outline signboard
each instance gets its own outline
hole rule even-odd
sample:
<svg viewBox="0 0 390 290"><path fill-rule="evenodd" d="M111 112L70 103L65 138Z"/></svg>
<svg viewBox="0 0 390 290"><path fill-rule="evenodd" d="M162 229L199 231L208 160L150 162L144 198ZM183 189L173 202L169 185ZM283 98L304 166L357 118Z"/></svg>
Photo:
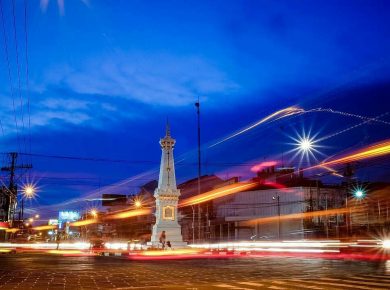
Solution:
<svg viewBox="0 0 390 290"><path fill-rule="evenodd" d="M60 211L58 220L62 222L65 221L75 221L79 219L80 219L80 213L75 211Z"/></svg>
<svg viewBox="0 0 390 290"><path fill-rule="evenodd" d="M59 223L58 219L49 219L48 224L49 225L58 225Z"/></svg>
<svg viewBox="0 0 390 290"><path fill-rule="evenodd" d="M118 194L103 194L102 197L102 206L113 206L122 205L126 205L127 201L127 199L126 195Z"/></svg>

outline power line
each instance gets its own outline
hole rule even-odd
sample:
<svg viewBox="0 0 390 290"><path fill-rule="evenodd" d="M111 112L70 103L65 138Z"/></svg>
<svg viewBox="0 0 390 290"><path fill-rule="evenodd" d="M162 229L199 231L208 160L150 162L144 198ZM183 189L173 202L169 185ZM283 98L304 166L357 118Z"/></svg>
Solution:
<svg viewBox="0 0 390 290"><path fill-rule="evenodd" d="M3 39L3 41L7 65L9 82L10 84L10 89L12 98L12 102L14 114L14 120L17 137L17 141L19 149L19 151L21 151L20 138L19 130L18 126L16 110L15 103L15 96L12 78L8 48L8 44L5 27L5 23L4 16L2 0L0 0L0 9L2 21Z"/></svg>
<svg viewBox="0 0 390 290"><path fill-rule="evenodd" d="M30 105L29 84L29 71L28 50L28 38L27 25L28 21L27 14L28 3L27 0L25 0L24 3L24 24L25 44L25 52L26 72L26 93L27 99L28 119L28 123L29 143L29 153L31 153L31 118Z"/></svg>
<svg viewBox="0 0 390 290"><path fill-rule="evenodd" d="M24 120L23 103L24 105L21 89L20 67L19 56L19 52L17 36L16 27L15 5L15 0L13 0L12 3L13 26L14 36L15 51L17 68L18 88L19 91L20 105L21 118L23 131L24 133L25 127ZM25 147L26 149L26 143L25 136L22 134Z"/></svg>

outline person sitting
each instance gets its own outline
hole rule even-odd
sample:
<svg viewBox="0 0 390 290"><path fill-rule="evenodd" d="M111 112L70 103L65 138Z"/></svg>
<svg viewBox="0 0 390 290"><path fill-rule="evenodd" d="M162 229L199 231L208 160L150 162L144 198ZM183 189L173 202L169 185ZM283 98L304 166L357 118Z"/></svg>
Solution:
<svg viewBox="0 0 390 290"><path fill-rule="evenodd" d="M172 247L170 241L166 241L168 242L166 243L168 248L168 250L172 250Z"/></svg>
<svg viewBox="0 0 390 290"><path fill-rule="evenodd" d="M159 241L162 245L162 249L164 250L165 249L166 235L165 231L162 231L161 235L160 233Z"/></svg>

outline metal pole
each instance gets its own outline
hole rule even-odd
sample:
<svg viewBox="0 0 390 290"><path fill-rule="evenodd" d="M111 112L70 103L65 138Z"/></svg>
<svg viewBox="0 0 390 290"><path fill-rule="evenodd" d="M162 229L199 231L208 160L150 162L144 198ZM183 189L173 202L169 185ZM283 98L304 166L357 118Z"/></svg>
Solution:
<svg viewBox="0 0 390 290"><path fill-rule="evenodd" d="M198 98L198 102L195 103L195 105L197 109L197 128L198 154L198 195L200 195L201 191L201 186L200 182L201 174L201 160L200 133L200 107L199 96ZM199 203L198 206L198 241L201 242L201 208Z"/></svg>
<svg viewBox="0 0 390 290"><path fill-rule="evenodd" d="M192 242L194 245L195 241L195 210L194 206L191 206L192 210Z"/></svg>
<svg viewBox="0 0 390 290"><path fill-rule="evenodd" d="M23 223L24 217L24 197L22 197L21 202L21 219Z"/></svg>
<svg viewBox="0 0 390 290"><path fill-rule="evenodd" d="M277 198L278 214L278 238L280 241L281 233L280 218L280 197L278 194Z"/></svg>

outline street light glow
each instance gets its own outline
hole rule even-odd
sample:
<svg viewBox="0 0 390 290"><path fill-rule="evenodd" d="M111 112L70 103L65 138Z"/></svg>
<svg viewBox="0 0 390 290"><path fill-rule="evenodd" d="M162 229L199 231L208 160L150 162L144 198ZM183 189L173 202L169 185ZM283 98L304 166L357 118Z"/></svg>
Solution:
<svg viewBox="0 0 390 290"><path fill-rule="evenodd" d="M307 138L303 138L305 139L300 140L299 147L300 145L300 150L305 151L303 152L307 151L311 151L313 149L313 145L312 141Z"/></svg>
<svg viewBox="0 0 390 290"><path fill-rule="evenodd" d="M355 196L359 198L363 197L364 194L362 190L358 190L355 192Z"/></svg>
<svg viewBox="0 0 390 290"><path fill-rule="evenodd" d="M300 165L305 158L305 161L309 164L311 159L317 160L315 154L319 155L317 154L324 155L317 149L323 146L318 145L318 141L315 137L319 134L311 134L311 131L307 132L303 131L300 135L297 131L296 133L296 137L294 137L290 136L290 137L294 142L289 144L294 146L294 148L288 152L294 152L294 156L291 158L294 159L298 156L300 156Z"/></svg>
<svg viewBox="0 0 390 290"><path fill-rule="evenodd" d="M28 184L24 186L23 189L24 196L27 198L32 198L34 197L36 193L36 189L34 185L32 184Z"/></svg>
<svg viewBox="0 0 390 290"><path fill-rule="evenodd" d="M382 247L386 249L390 249L390 240L384 240L382 244Z"/></svg>
<svg viewBox="0 0 390 290"><path fill-rule="evenodd" d="M360 185L357 185L353 187L351 192L353 196L357 199L363 199L365 197L366 193L366 191L364 187Z"/></svg>
<svg viewBox="0 0 390 290"><path fill-rule="evenodd" d="M92 209L90 212L91 215L95 217L97 216L97 210L96 209Z"/></svg>

